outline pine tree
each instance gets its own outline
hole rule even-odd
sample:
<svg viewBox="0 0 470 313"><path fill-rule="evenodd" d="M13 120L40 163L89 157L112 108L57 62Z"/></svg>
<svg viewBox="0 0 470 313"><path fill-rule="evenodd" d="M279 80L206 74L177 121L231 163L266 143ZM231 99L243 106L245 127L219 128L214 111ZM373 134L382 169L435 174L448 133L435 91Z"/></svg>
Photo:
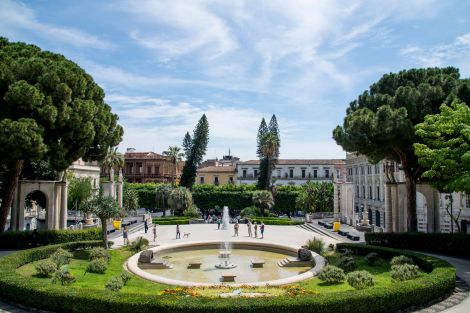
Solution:
<svg viewBox="0 0 470 313"><path fill-rule="evenodd" d="M186 134L183 142L183 146L185 150L186 156L186 161L183 170L180 182L180 185L188 188L192 187L195 181L196 176L197 168L202 161L207 149L207 145L209 140L209 127L207 119L204 113L199 121L193 133L193 137L190 144L189 143L191 138L188 133Z"/></svg>
<svg viewBox="0 0 470 313"><path fill-rule="evenodd" d="M275 115L274 114L271 118L268 129L268 131L276 137L277 143L277 148L275 154L276 164L279 157L280 151L280 134L279 127L277 121L277 119Z"/></svg>
<svg viewBox="0 0 470 313"><path fill-rule="evenodd" d="M269 190L270 179L267 178L271 176L279 157L280 133L276 117L277 116L273 115L270 122L268 127L263 117L258 131L257 142L257 153L260 160L259 173L257 185L257 189L262 189ZM265 140L269 137L270 138L271 144L273 144L275 148L274 154L268 157L264 151Z"/></svg>

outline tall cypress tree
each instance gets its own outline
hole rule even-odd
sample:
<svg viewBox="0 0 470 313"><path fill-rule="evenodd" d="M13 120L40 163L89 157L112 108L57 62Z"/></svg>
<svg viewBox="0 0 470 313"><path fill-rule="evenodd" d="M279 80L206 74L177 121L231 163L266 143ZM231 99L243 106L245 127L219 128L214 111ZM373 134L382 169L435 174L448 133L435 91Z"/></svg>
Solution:
<svg viewBox="0 0 470 313"><path fill-rule="evenodd" d="M183 142L183 146L187 155L180 182L180 185L189 188L191 188L195 182L197 168L202 161L207 149L207 145L209 140L209 127L207 119L204 113L199 121L194 131L192 141L188 133L186 134Z"/></svg>
<svg viewBox="0 0 470 313"><path fill-rule="evenodd" d="M269 125L268 127L263 117L258 131L257 144L258 144L257 153L260 160L259 173L257 185L257 189L264 189L268 190L271 186L268 186L268 176L272 175L272 171L274 170L278 160L280 152L279 153L280 139L280 133L278 125L276 116L272 115ZM276 147L277 147L274 155L268 163L267 155L264 155L263 150L263 138L266 134L270 134L275 137L277 143Z"/></svg>

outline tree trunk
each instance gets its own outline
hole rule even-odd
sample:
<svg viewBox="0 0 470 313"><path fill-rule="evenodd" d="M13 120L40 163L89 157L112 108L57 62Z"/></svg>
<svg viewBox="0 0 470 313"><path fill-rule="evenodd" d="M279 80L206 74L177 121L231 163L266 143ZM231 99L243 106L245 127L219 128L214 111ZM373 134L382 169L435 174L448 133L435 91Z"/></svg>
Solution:
<svg viewBox="0 0 470 313"><path fill-rule="evenodd" d="M14 166L12 170L8 176L4 191L2 197L2 202L0 208L0 232L3 232L5 229L7 218L12 204L15 191L18 185L19 178L21 174L24 164L24 160L16 160Z"/></svg>
<svg viewBox="0 0 470 313"><path fill-rule="evenodd" d="M416 180L413 176L409 171L405 170L404 171L406 179L407 199L407 232L417 232L417 224L416 201Z"/></svg>
<svg viewBox="0 0 470 313"><path fill-rule="evenodd" d="M268 155L267 160L266 177L266 190L270 191L270 180L271 176L270 159Z"/></svg>
<svg viewBox="0 0 470 313"><path fill-rule="evenodd" d="M107 219L105 218L100 217L102 229L102 233L103 245L105 249L108 249L107 229Z"/></svg>

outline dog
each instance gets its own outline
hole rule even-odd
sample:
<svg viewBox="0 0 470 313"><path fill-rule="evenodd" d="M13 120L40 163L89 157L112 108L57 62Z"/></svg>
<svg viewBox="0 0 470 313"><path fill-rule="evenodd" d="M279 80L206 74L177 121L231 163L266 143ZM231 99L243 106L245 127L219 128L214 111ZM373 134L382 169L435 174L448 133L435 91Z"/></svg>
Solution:
<svg viewBox="0 0 470 313"><path fill-rule="evenodd" d="M191 233L184 233L183 236L183 238L189 238L189 237Z"/></svg>

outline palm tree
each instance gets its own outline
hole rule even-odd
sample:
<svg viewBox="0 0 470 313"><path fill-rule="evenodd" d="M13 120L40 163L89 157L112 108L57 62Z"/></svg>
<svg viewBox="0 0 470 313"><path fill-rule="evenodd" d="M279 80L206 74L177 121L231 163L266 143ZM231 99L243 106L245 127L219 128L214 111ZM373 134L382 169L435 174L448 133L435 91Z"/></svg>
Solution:
<svg viewBox="0 0 470 313"><path fill-rule="evenodd" d="M117 151L117 147L110 147L104 159L101 163L102 165L108 172L109 173L111 169L114 169L118 171L122 168L124 167L125 160L124 159L124 155L121 153Z"/></svg>
<svg viewBox="0 0 470 313"><path fill-rule="evenodd" d="M273 205L274 207L274 199L272 193L268 191L256 191L253 193L252 200L255 205L259 208L261 212L261 216L264 216L265 210L269 210Z"/></svg>
<svg viewBox="0 0 470 313"><path fill-rule="evenodd" d="M277 149L279 145L279 141L277 137L272 133L267 133L262 136L261 141L261 149L264 156L266 157L267 161L267 173L266 178L267 180L266 189L269 190L271 186L272 166L272 161L276 154Z"/></svg>
<svg viewBox="0 0 470 313"><path fill-rule="evenodd" d="M180 147L176 146L170 146L168 150L163 152L163 155L167 156L170 160L173 166L173 168L172 185L176 185L175 184L177 173L177 166L179 161L181 161L184 155L185 154L180 152Z"/></svg>

